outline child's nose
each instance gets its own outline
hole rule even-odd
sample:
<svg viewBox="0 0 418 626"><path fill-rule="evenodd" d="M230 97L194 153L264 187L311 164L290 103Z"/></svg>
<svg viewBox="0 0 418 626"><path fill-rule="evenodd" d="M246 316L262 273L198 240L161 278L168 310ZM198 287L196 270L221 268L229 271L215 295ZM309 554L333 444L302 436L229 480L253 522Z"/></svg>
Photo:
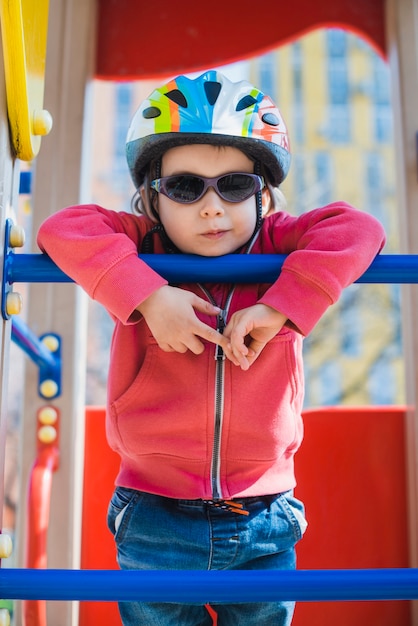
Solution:
<svg viewBox="0 0 418 626"><path fill-rule="evenodd" d="M201 204L200 213L203 217L213 217L225 214L224 213L224 207L222 201L220 197L213 188L209 188L206 192L201 200Z"/></svg>

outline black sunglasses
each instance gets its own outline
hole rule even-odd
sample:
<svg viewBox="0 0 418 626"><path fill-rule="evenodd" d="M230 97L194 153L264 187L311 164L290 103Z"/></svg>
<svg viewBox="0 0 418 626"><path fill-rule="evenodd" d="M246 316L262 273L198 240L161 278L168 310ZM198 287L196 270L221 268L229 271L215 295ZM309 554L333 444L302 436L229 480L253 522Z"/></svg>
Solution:
<svg viewBox="0 0 418 626"><path fill-rule="evenodd" d="M184 204L193 203L199 200L205 193L209 186L214 188L218 195L223 199L229 202L238 203L247 199L262 189L265 183L263 177L255 174L245 173L229 173L217 177L211 178L188 174L180 175L175 175L151 180L150 187L159 193L163 194L173 201Z"/></svg>

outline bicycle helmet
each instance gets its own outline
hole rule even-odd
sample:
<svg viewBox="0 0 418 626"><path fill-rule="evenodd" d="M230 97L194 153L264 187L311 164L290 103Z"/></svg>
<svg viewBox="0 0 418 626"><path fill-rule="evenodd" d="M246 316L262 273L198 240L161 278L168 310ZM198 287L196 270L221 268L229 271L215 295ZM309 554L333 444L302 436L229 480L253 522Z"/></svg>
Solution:
<svg viewBox="0 0 418 626"><path fill-rule="evenodd" d="M218 71L211 70L194 79L181 75L155 90L138 108L129 127L126 144L127 163L136 189L142 184L150 161L159 158L170 148L186 144L208 144L232 146L240 149L256 161L264 164L269 182L275 186L279 185L287 175L290 164L290 153L287 129L279 111L270 98L246 81L232 82Z"/></svg>

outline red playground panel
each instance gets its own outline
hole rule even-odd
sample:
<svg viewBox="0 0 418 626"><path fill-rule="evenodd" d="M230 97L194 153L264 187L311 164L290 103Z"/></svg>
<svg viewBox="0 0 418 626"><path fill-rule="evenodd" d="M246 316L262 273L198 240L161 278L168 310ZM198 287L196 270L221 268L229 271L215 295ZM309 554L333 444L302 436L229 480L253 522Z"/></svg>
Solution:
<svg viewBox="0 0 418 626"><path fill-rule="evenodd" d="M297 488L295 494L305 502L309 527L297 550L299 569L345 569L409 567L405 443L405 407L346 407L309 410L305 412L305 440L296 457ZM81 568L86 569L117 569L113 539L106 526L106 512L118 466L118 457L107 445L105 435L105 413L103 407L87 407L86 423L82 553ZM383 626L411 626L410 602L386 601L382 602L298 602L292 626L369 626L374 623ZM120 623L116 603L81 602L79 626Z"/></svg>
<svg viewBox="0 0 418 626"><path fill-rule="evenodd" d="M86 407L85 453L82 542L81 569L118 569L113 538L106 525L107 509L114 487L114 481L118 471L119 463L119 456L108 447L105 434L105 410L101 407ZM117 603L81 602L80 608L79 626L87 626L111 624L116 626L120 621Z"/></svg>
<svg viewBox="0 0 418 626"><path fill-rule="evenodd" d="M298 484L295 494L305 502L309 526L297 549L299 569L347 569L409 567L408 539L405 434L405 407L341 407L312 410L304 413L305 437L301 449L296 456L296 473ZM408 626L412 625L409 602L384 601L380 602L343 602L297 603L293 626L373 626Z"/></svg>

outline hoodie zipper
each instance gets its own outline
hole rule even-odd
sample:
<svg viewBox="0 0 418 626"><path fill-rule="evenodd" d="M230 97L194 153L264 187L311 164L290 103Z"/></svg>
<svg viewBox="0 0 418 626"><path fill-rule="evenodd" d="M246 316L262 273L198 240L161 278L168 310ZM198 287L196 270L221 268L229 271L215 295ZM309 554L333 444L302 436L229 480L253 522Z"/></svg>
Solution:
<svg viewBox="0 0 418 626"><path fill-rule="evenodd" d="M214 418L214 437L212 449L211 470L211 479L212 497L215 502L223 499L220 476L221 462L220 454L222 439L222 432L224 412L224 387L225 355L221 346L216 345L215 354L216 367L215 370L215 395ZM224 307L217 317L217 331L223 334L232 297L235 290L235 286L233 286L227 296ZM209 300L215 306L219 306L214 299L211 294L201 283L197 286L202 290ZM246 254L250 253L259 235L260 229L253 236L246 250Z"/></svg>
<svg viewBox="0 0 418 626"><path fill-rule="evenodd" d="M215 399L214 422L214 436L212 454L211 473L212 499L222 499L222 490L220 482L220 454L222 435L222 429L224 410L224 383L225 355L221 346L216 345L215 354ZM225 321L226 311L222 310L218 317L218 322L217 331L222 334L226 325Z"/></svg>
<svg viewBox="0 0 418 626"><path fill-rule="evenodd" d="M216 345L215 352L215 393L214 416L214 436L212 449L211 470L211 479L212 497L214 501L223 499L220 477L220 455L222 439L222 431L224 411L224 385L225 355L221 346ZM232 287L227 297L225 307L221 311L217 317L217 331L222 334L226 325L227 314L234 290ZM209 291L199 284L199 286L213 305L218 306Z"/></svg>

